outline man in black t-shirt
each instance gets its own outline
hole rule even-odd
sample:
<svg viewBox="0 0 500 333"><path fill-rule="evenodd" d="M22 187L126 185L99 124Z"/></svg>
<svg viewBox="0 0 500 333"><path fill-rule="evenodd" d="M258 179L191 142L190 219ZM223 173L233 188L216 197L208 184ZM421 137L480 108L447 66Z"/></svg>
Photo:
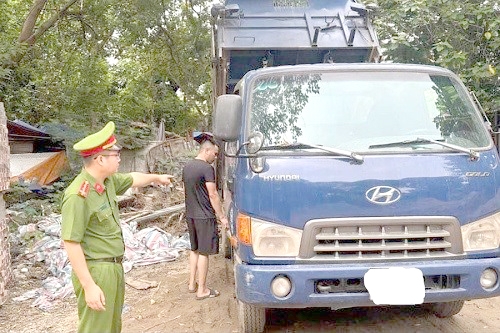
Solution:
<svg viewBox="0 0 500 333"><path fill-rule="evenodd" d="M201 140L198 154L194 160L188 162L183 169L183 179L185 190L185 200L187 224L190 237L191 247L189 262L190 267L189 292L196 293L196 299L199 300L219 296L219 292L214 289L208 288L206 282L208 271L209 255L218 253L219 243L219 239L217 229L217 218L225 228L229 227L227 218L223 212L220 199L217 192L215 178L215 173L211 164L215 161L218 153L218 147L210 136L206 136ZM196 284L196 276L198 273L198 281Z"/></svg>

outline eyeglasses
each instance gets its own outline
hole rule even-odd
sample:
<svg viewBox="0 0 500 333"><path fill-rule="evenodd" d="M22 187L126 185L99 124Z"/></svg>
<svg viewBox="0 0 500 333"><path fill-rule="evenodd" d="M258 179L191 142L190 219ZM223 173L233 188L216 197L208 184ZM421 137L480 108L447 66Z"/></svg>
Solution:
<svg viewBox="0 0 500 333"><path fill-rule="evenodd" d="M110 154L100 154L93 158L96 159L97 159L99 155L100 156L104 156L106 157L111 156L120 157L120 152L116 152L118 153Z"/></svg>
<svg viewBox="0 0 500 333"><path fill-rule="evenodd" d="M113 156L120 157L120 152L116 152L118 153L110 154L102 154L102 156Z"/></svg>

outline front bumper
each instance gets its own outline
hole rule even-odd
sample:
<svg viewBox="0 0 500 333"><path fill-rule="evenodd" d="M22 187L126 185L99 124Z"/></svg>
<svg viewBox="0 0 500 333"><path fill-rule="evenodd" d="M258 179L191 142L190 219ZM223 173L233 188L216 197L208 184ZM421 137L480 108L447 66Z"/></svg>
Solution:
<svg viewBox="0 0 500 333"><path fill-rule="evenodd" d="M500 285L498 281L492 288L485 290L480 286L480 275L486 268L494 269L500 278L500 258L489 258L487 259L474 259L444 260L390 263L334 264L267 265L249 265L241 262L235 265L236 296L240 301L262 307L281 308L329 307L335 309L369 306L375 306L367 291L339 291L332 293L319 293L316 287L317 281L334 279L347 280L360 280L362 284L364 275L370 268L384 268L395 267L416 268L420 269L425 277L434 276L458 276L459 284L444 289L434 288L426 288L424 302L428 303L475 299L494 297L500 295ZM286 275L293 285L291 291L286 297L280 298L274 296L271 291L271 282L277 275Z"/></svg>

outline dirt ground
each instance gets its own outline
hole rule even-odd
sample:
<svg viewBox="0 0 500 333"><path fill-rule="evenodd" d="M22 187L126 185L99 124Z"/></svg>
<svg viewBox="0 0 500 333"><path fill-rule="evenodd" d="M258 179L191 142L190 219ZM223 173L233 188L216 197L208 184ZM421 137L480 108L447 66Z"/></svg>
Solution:
<svg viewBox="0 0 500 333"><path fill-rule="evenodd" d="M187 292L188 271L187 264L187 255L185 252L178 260L170 262L135 268L126 274L127 279L155 282L158 286L140 291L127 285L125 307L123 318L123 333L150 332L176 332L223 333L238 332L237 306L234 296L234 282L231 262L220 255L212 257L209 276L209 285L220 291L221 295L216 298L197 301L194 295ZM500 297L466 302L464 309L458 315L448 319L439 319L421 308L405 307L380 307L347 309L335 311L328 309L276 310L269 311L265 332L426 332L444 332L448 333L467 332L500 332L500 319L497 312L500 307ZM76 332L77 319L75 298L71 297L60 302L49 312L43 312L36 308L30 307L31 301L17 302L10 300L0 307L0 332ZM10 291L11 297L16 297L26 291L27 284L18 281ZM34 287L38 281L31 281L30 285Z"/></svg>

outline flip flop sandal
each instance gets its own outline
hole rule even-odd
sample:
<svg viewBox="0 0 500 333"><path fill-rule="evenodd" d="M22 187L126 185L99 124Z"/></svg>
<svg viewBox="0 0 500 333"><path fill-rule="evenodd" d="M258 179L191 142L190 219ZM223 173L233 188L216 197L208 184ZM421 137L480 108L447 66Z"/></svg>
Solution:
<svg viewBox="0 0 500 333"><path fill-rule="evenodd" d="M188 288L188 292L191 293L196 293L198 288L198 284L196 282L195 284L195 288L193 289L189 289L189 286Z"/></svg>
<svg viewBox="0 0 500 333"><path fill-rule="evenodd" d="M198 297L197 295L196 300L202 300L207 298L211 298L218 297L220 294L217 290L209 288L209 294L204 296Z"/></svg>

